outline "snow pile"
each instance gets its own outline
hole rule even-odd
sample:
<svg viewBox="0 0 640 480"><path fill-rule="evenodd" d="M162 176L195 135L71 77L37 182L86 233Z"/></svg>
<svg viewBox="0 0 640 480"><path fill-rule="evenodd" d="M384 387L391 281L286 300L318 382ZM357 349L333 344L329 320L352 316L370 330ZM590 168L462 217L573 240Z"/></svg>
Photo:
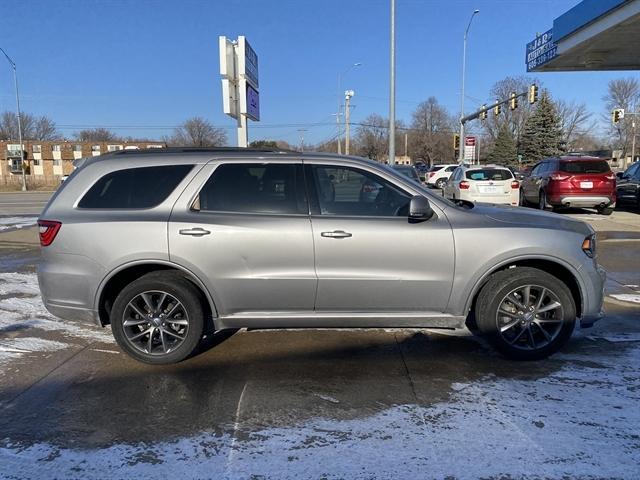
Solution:
<svg viewBox="0 0 640 480"><path fill-rule="evenodd" d="M18 216L14 217L0 217L0 232L4 231L9 230L19 229L33 226L37 224L37 217L29 217Z"/></svg>

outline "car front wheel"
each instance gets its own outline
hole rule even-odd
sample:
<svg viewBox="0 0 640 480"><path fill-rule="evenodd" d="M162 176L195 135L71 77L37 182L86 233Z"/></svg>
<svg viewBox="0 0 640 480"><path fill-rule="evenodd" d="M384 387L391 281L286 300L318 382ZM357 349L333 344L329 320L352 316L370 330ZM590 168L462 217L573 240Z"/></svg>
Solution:
<svg viewBox="0 0 640 480"><path fill-rule="evenodd" d="M204 313L199 293L193 284L178 274L171 272L154 272L137 279L124 288L116 298L110 315L113 335L121 348L130 356L137 360L152 364L167 364L179 362L191 355L199 344L204 330Z"/></svg>
<svg viewBox="0 0 640 480"><path fill-rule="evenodd" d="M446 180L444 179L438 179L435 184L436 188L440 189L444 189L446 182Z"/></svg>
<svg viewBox="0 0 640 480"><path fill-rule="evenodd" d="M508 358L519 360L536 360L546 358L561 348L571 336L576 321L576 308L570 291L566 285L557 278L541 270L527 267L515 267L493 274L480 292L476 305L476 323L481 333L486 335L495 348Z"/></svg>

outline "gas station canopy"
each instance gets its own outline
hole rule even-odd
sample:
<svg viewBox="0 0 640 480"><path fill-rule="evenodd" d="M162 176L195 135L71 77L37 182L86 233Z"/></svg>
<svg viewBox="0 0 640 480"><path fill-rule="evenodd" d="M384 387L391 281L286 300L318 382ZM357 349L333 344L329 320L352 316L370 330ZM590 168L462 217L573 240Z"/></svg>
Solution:
<svg viewBox="0 0 640 480"><path fill-rule="evenodd" d="M526 55L527 72L569 71L640 70L640 0L584 0L573 8L554 20L552 29L546 32L527 44Z"/></svg>

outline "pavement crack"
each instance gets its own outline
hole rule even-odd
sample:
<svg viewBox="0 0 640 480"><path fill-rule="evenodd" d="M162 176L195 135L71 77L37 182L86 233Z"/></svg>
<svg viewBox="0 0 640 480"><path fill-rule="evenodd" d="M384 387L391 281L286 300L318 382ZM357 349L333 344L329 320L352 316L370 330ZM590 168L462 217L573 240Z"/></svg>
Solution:
<svg viewBox="0 0 640 480"><path fill-rule="evenodd" d="M419 402L416 391L414 382L407 365L405 357L400 342L398 342L397 335L398 334L394 333L394 339L399 351L400 357L405 370L405 372L408 378L412 393L417 405Z"/></svg>

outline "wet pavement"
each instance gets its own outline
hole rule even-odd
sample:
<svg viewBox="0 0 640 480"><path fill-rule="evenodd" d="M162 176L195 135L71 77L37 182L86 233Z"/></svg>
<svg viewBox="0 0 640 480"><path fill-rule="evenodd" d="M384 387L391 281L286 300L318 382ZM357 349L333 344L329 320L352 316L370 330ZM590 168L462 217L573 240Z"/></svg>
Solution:
<svg viewBox="0 0 640 480"><path fill-rule="evenodd" d="M640 224L632 215L611 220L592 220L599 233L599 261L609 270L607 317L590 329L578 331L564 350L546 361L522 363L502 359L480 339L427 330L382 330L242 331L214 334L196 357L174 366L155 367L138 363L119 352L107 329L58 321L44 310L39 300L33 265L37 255L35 228L0 234L0 478L160 478L177 475L187 478L637 478L640 449L640 304L627 299L640 293ZM626 225L624 230L602 230L618 223Z"/></svg>

